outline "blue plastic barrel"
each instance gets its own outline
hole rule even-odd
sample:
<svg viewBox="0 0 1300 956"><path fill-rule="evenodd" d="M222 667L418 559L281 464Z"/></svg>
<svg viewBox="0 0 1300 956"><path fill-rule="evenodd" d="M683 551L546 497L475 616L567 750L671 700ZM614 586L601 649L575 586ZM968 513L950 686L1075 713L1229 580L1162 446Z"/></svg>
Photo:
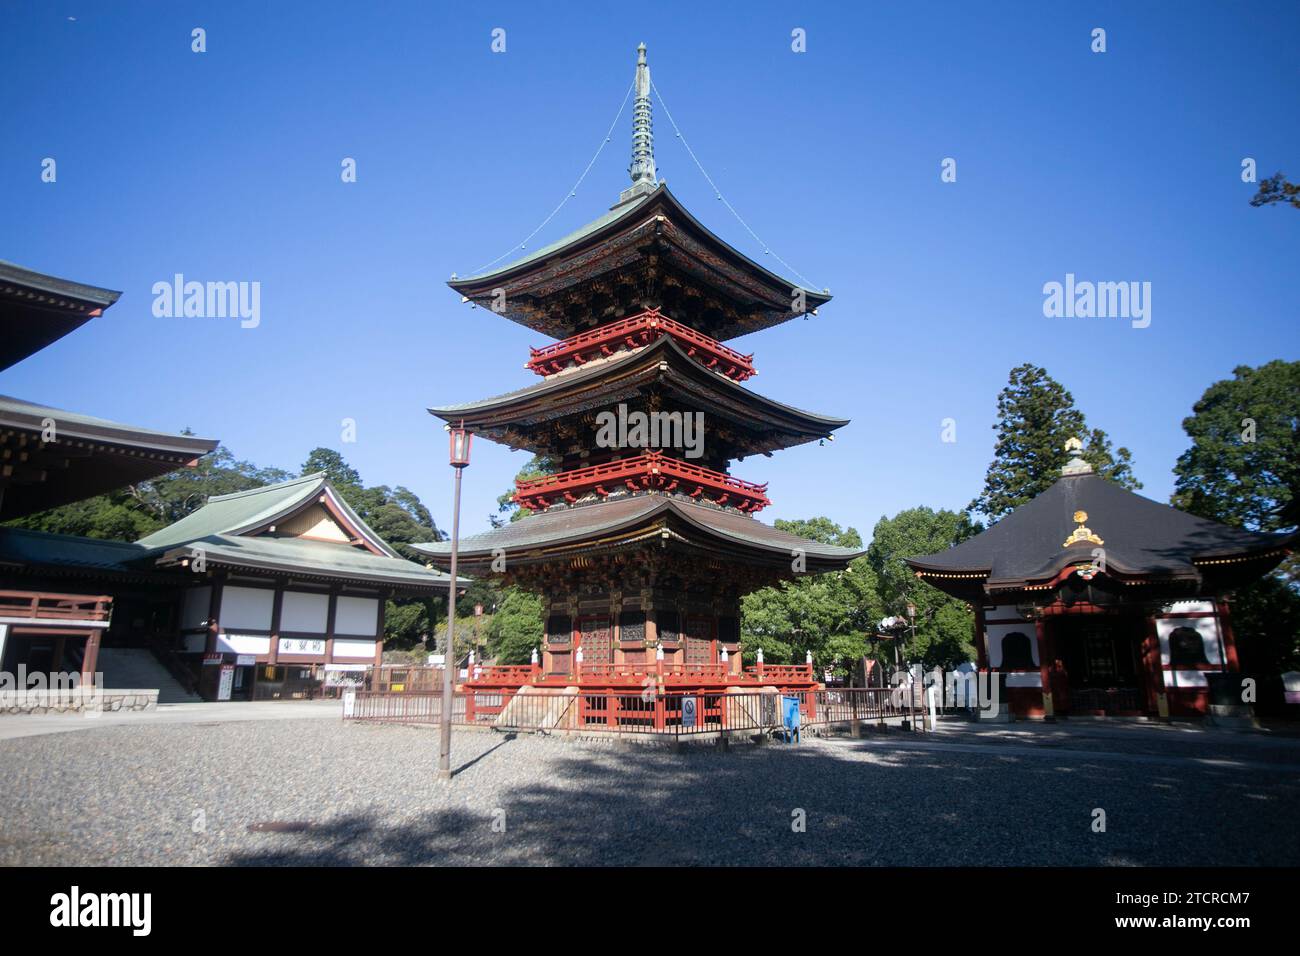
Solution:
<svg viewBox="0 0 1300 956"><path fill-rule="evenodd" d="M782 723L788 742L800 736L800 699L795 696L782 696Z"/></svg>

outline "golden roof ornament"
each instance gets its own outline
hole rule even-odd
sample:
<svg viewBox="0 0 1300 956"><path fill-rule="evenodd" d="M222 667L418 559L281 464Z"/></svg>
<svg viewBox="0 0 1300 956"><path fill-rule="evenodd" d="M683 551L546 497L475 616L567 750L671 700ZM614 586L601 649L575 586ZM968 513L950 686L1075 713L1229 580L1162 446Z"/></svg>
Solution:
<svg viewBox="0 0 1300 956"><path fill-rule="evenodd" d="M1064 543L1063 548L1078 544L1091 544L1101 546L1105 542L1084 525L1088 518L1086 511L1078 510L1074 512L1073 519L1078 525Z"/></svg>

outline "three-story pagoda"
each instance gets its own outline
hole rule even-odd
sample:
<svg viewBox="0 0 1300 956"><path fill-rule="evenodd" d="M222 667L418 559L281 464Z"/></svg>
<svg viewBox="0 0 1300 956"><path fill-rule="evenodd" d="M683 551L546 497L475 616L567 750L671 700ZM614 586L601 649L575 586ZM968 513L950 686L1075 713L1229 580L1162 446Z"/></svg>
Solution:
<svg viewBox="0 0 1300 956"><path fill-rule="evenodd" d="M642 44L636 68L631 185L605 215L549 246L486 274L450 280L463 299L560 341L532 351L525 366L541 380L523 389L473 403L430 408L433 415L495 441L545 457L558 467L554 474L517 482L514 500L530 514L502 527L459 542L460 572L540 592L546 609L545 642L533 666L475 668L468 685L482 687L526 684L594 689L656 683L663 689L688 691L764 685L806 690L816 685L811 661L742 667L739 618L742 595L799 575L840 570L861 553L782 533L753 516L770 503L765 485L730 474L730 462L829 437L848 421L814 414L762 396L741 385L756 374L752 357L729 348L724 340L789 321L830 301L829 294L792 283L757 264L706 229L657 178L652 136L649 69ZM450 565L450 544L417 545L440 568Z"/></svg>

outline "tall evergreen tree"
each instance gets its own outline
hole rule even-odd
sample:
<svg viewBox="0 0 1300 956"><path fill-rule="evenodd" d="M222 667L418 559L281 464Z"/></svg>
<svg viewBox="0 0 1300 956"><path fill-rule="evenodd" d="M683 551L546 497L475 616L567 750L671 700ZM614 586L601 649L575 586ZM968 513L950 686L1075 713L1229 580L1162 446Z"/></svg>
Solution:
<svg viewBox="0 0 1300 956"><path fill-rule="evenodd" d="M1172 505L1197 515L1251 530L1272 531L1293 529L1300 519L1300 363L1275 360L1257 368L1242 365L1233 370L1233 378L1212 383L1193 407L1193 413L1181 423L1193 444L1178 458Z"/></svg>
<svg viewBox="0 0 1300 956"><path fill-rule="evenodd" d="M1011 370L1009 382L998 397L998 421L993 427L999 436L981 495L971 502L967 509L995 522L1051 486L1060 476L1060 470L1069 457L1065 449L1066 440L1077 436L1084 444L1082 455L1097 474L1133 491L1142 487L1133 474L1130 451L1126 448L1112 449L1111 441L1102 429L1089 428L1082 412L1076 408L1071 394L1042 368L1028 363Z"/></svg>
<svg viewBox="0 0 1300 956"><path fill-rule="evenodd" d="M1232 378L1211 383L1182 425L1192 442L1175 465L1176 485L1170 504L1194 514L1234 526L1259 531L1290 531L1300 525L1300 363L1275 360L1259 367L1238 366ZM1293 555L1273 574L1239 589L1232 597L1233 626L1239 641L1242 664L1247 673L1274 674L1300 666L1300 559Z"/></svg>

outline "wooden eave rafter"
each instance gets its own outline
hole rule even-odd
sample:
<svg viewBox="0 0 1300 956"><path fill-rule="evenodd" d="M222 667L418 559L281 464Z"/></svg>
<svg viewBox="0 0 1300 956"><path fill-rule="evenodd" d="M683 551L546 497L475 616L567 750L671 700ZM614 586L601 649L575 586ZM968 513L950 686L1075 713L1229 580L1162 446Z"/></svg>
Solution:
<svg viewBox="0 0 1300 956"><path fill-rule="evenodd" d="M744 390L734 382L688 358L670 337L665 336L636 353L620 359L606 372L570 386L560 375L552 378L555 388L503 401L497 408L435 411L443 419L463 420L467 427L486 438L538 454L562 455L566 444L556 436L556 424L663 392L678 396L684 409L697 410L725 420L734 437L736 457L773 451L828 437L845 422L829 419L824 425Z"/></svg>
<svg viewBox="0 0 1300 956"><path fill-rule="evenodd" d="M687 277L686 286L703 287L702 294L716 299L717 311L724 316L730 311L736 318L712 333L721 340L775 325L797 316L791 307L797 287L742 254L701 225L665 188L623 219L617 219L541 259L534 260L487 275L449 283L468 300L489 308L500 290L505 294L507 318L562 339L584 328L584 319L599 318L590 306L596 297L608 297L622 281L619 272L650 270L648 276L665 280L672 271ZM828 294L804 290L809 312L830 299Z"/></svg>

